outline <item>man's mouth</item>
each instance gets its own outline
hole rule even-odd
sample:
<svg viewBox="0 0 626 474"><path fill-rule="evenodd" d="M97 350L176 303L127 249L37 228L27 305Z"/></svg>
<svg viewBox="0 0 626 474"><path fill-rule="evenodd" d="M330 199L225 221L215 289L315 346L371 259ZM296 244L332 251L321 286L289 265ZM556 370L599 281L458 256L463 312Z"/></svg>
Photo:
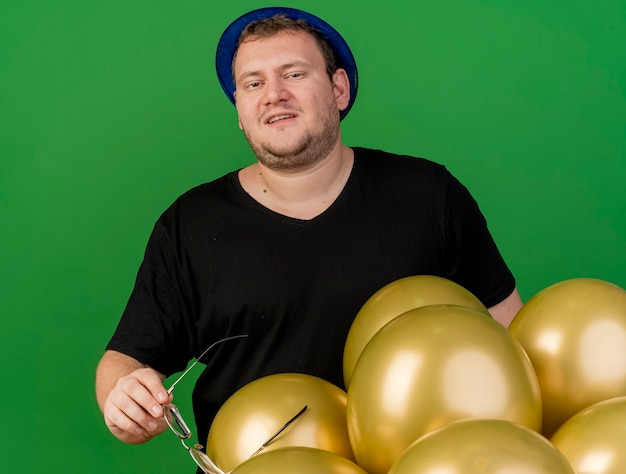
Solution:
<svg viewBox="0 0 626 474"><path fill-rule="evenodd" d="M267 122L268 124L272 124L285 119L294 118L295 116L296 115L288 114L282 114L284 115L279 115L271 117Z"/></svg>

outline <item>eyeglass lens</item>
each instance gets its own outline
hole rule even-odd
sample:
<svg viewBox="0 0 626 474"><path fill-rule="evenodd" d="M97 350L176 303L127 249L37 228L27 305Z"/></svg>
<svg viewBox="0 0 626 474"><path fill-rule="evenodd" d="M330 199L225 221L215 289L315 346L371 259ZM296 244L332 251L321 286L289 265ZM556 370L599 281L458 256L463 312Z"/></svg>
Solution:
<svg viewBox="0 0 626 474"><path fill-rule="evenodd" d="M170 403L163 405L163 409L165 421L173 432L181 439L188 439L192 434L190 430L183 419L178 409L175 405Z"/></svg>
<svg viewBox="0 0 626 474"><path fill-rule="evenodd" d="M189 448L189 452L192 458L195 462L202 470L206 474L226 474L219 467L214 464L208 456L202 451L203 447L200 445L196 445L192 448Z"/></svg>

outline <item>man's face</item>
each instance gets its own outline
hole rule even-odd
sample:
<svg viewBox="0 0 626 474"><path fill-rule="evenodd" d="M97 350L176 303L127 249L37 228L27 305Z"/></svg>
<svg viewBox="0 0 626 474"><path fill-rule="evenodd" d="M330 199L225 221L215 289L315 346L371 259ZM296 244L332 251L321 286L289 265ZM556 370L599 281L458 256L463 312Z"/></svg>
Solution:
<svg viewBox="0 0 626 474"><path fill-rule="evenodd" d="M314 38L308 33L301 31L288 31L271 37L244 42L239 48L234 65L234 73L236 88L235 96L240 126L260 162L270 168L284 170L301 169L326 157L340 142L340 111L347 107L349 99L349 82L344 70L338 70L331 81L327 73L323 56Z"/></svg>

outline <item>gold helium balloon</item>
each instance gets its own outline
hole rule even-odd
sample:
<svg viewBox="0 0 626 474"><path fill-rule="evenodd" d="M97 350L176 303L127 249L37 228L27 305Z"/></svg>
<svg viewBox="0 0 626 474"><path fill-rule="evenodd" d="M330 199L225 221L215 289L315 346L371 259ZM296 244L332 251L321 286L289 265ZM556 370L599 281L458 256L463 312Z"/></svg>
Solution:
<svg viewBox="0 0 626 474"><path fill-rule="evenodd" d="M569 461L575 471L581 474L626 474L626 397L617 397L593 405L582 410L564 423L551 438L552 443L560 450Z"/></svg>
<svg viewBox="0 0 626 474"><path fill-rule="evenodd" d="M364 350L356 366L348 393L348 428L355 457L358 464L371 474L386 473L393 463L410 444L424 434L453 421L469 418L489 418L510 420L538 430L541 425L541 408L538 384L530 362L519 344L509 336L505 328L484 313L466 307L447 305L433 305L412 310L392 320L374 336Z"/></svg>
<svg viewBox="0 0 626 474"><path fill-rule="evenodd" d="M396 317L410 310L420 307L439 304L446 304L464 306L489 314L484 305L469 291L460 285L442 277L426 275L416 275L399 279L383 287L368 299L357 314L350 328L345 344L343 362L343 370L345 386L349 387L350 382L354 368L362 351L373 335L387 323Z"/></svg>
<svg viewBox="0 0 626 474"><path fill-rule="evenodd" d="M388 474L554 474L576 474L567 460L544 436L528 428L506 420L487 420L474 419L453 422L425 435L412 444L393 465Z"/></svg>
<svg viewBox="0 0 626 474"><path fill-rule="evenodd" d="M264 452L283 447L294 446L317 448L331 452L350 460L354 460L347 429L346 412L347 396L346 392L327 381L310 375L294 373L281 373L260 378L246 385L233 394L220 408L210 428L207 443L207 454L219 468L226 472L230 471L249 458L288 421L306 406L307 410L290 425L265 448Z"/></svg>
<svg viewBox="0 0 626 474"><path fill-rule="evenodd" d="M544 417L542 433L549 438L562 423L586 407L607 399L626 395L626 290L602 280L580 278L563 281L546 288L531 298L517 314L509 327L509 333L520 342L530 358L538 378L543 401Z"/></svg>
<svg viewBox="0 0 626 474"><path fill-rule="evenodd" d="M232 474L348 474L368 474L354 462L330 452L314 448L302 447L286 447L257 455L242 464L234 470Z"/></svg>

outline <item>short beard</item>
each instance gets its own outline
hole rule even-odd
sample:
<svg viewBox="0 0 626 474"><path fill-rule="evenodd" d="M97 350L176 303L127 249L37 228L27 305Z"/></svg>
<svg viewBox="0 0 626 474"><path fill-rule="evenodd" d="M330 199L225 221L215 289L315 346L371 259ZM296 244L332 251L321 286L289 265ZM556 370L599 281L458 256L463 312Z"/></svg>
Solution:
<svg viewBox="0 0 626 474"><path fill-rule="evenodd" d="M326 116L322 120L322 131L314 136L309 130L302 136L298 144L289 152L279 152L269 143L261 143L253 141L244 129L244 134L257 158L261 164L270 169L280 171L292 171L304 169L326 158L332 150L336 146L340 131L339 130L340 116L335 104L331 103L328 107Z"/></svg>

